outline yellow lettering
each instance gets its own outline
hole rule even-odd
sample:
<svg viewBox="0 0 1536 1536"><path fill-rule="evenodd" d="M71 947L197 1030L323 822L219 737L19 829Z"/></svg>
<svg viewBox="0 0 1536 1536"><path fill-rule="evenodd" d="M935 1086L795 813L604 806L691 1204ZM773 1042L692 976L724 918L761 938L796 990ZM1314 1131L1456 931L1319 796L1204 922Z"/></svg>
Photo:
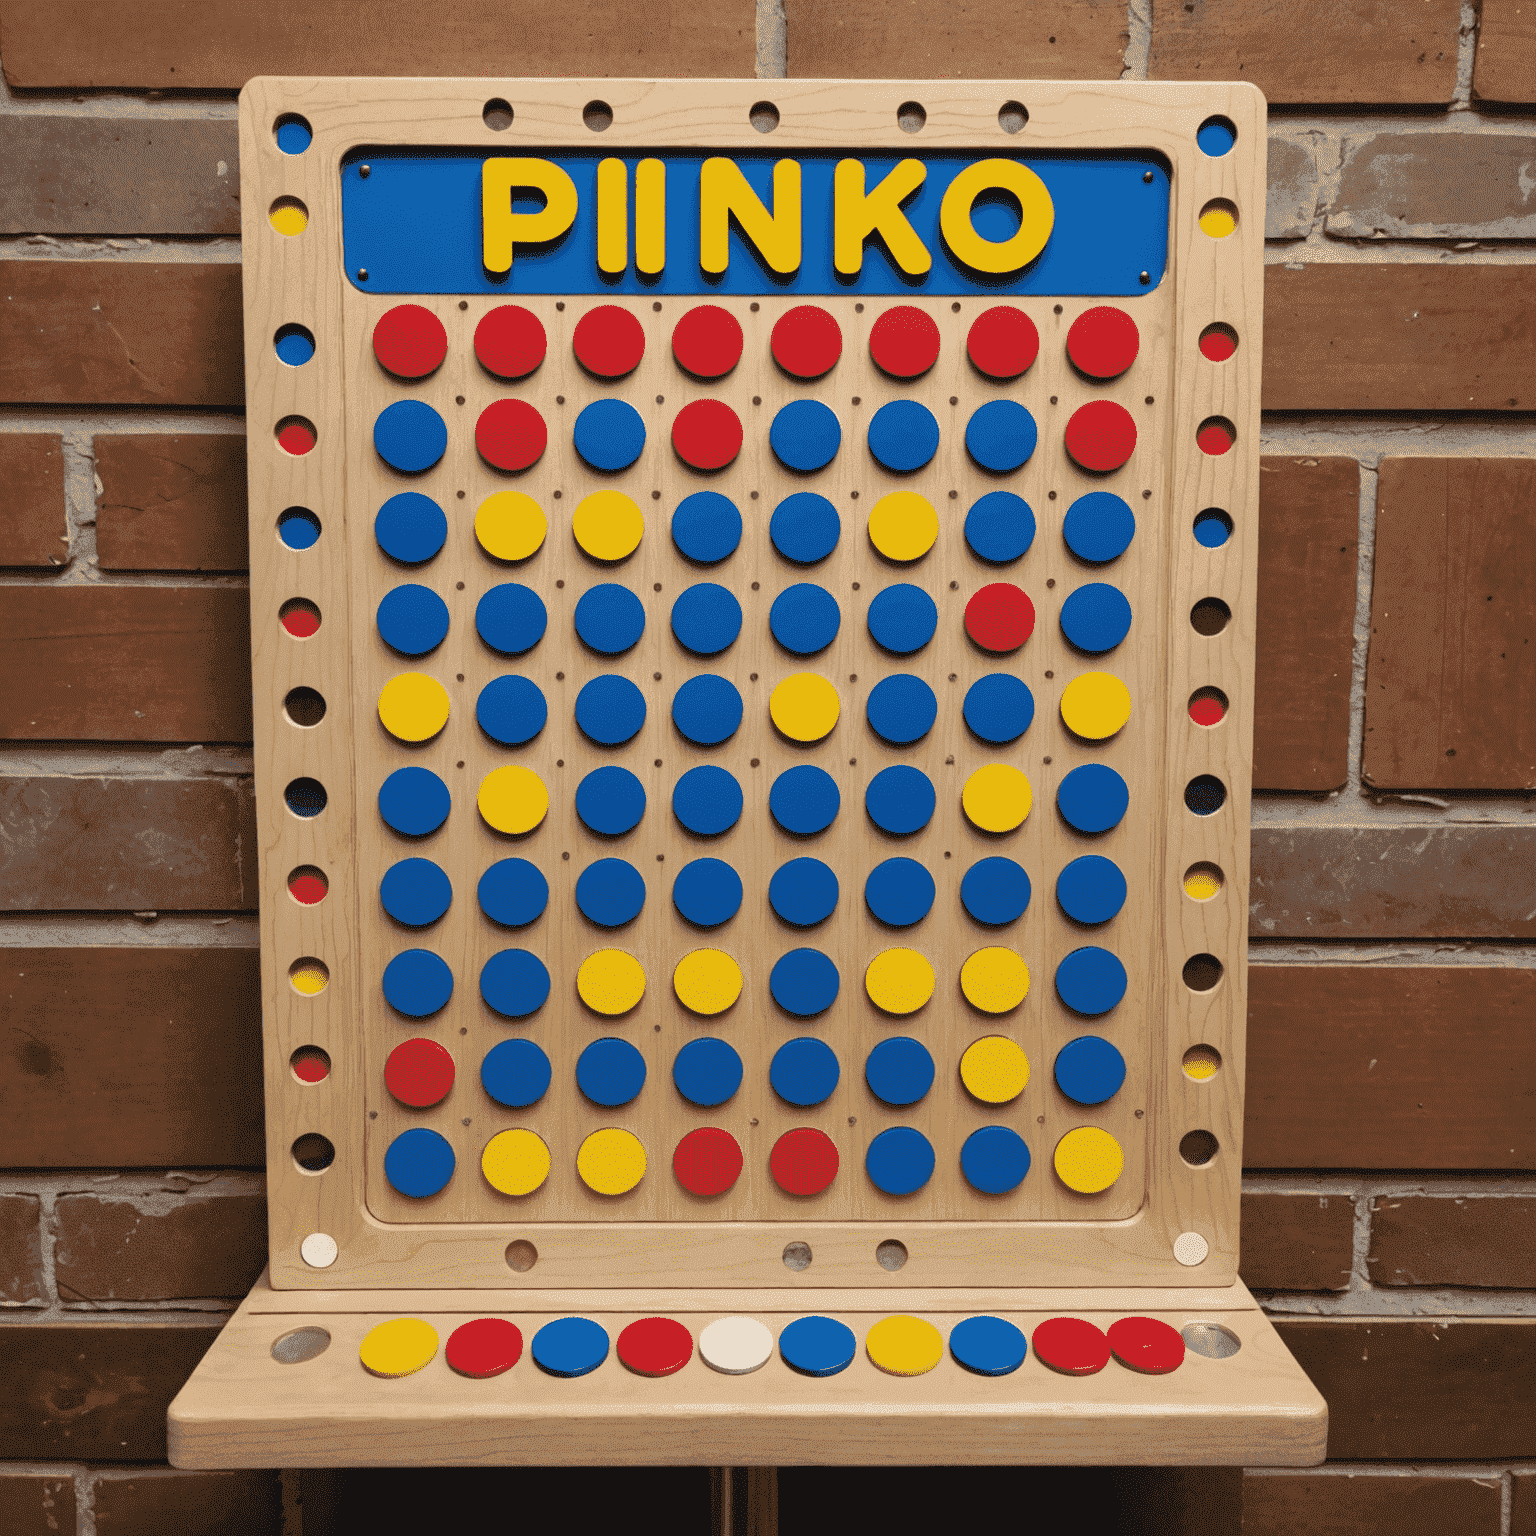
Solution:
<svg viewBox="0 0 1536 1536"><path fill-rule="evenodd" d="M910 158L903 160L866 195L865 166L857 159L844 159L837 164L834 174L834 264L837 271L848 276L861 271L865 238L877 231L902 272L916 276L930 271L932 257L899 206L923 185L927 170L920 161Z"/></svg>
<svg viewBox="0 0 1536 1536"><path fill-rule="evenodd" d="M641 274L654 275L664 270L666 237L665 222L665 163L659 159L647 158L638 161L635 177L635 248L637 269Z"/></svg>
<svg viewBox="0 0 1536 1536"><path fill-rule="evenodd" d="M596 225L597 264L601 271L612 274L623 273L628 265L628 172L623 160L606 157L598 163L596 183L597 202Z"/></svg>
<svg viewBox="0 0 1536 1536"><path fill-rule="evenodd" d="M734 214L744 235L772 270L786 275L797 270L801 260L801 170L797 161L782 159L775 163L773 174L774 212L770 214L735 163L725 157L710 157L703 161L700 177L700 260L703 271L717 275L727 270L729 247L729 217Z"/></svg>
<svg viewBox="0 0 1536 1536"><path fill-rule="evenodd" d="M491 273L510 273L515 245L548 242L565 233L575 221L579 197L570 176L555 163L538 158L497 157L484 160L482 170L482 227L483 265ZM511 205L512 192L525 189L541 192L547 200L543 208L530 214L512 213Z"/></svg>
<svg viewBox="0 0 1536 1536"><path fill-rule="evenodd" d="M1016 160L990 159L973 163L958 174L947 188L940 207L940 228L944 241L955 258L977 272L1001 274L1019 271L1044 250L1054 226L1054 208L1050 194L1037 174ZM1011 193L1018 201L1022 218L1018 231L1006 241L993 242L979 236L972 221L972 209L979 195L993 189Z"/></svg>

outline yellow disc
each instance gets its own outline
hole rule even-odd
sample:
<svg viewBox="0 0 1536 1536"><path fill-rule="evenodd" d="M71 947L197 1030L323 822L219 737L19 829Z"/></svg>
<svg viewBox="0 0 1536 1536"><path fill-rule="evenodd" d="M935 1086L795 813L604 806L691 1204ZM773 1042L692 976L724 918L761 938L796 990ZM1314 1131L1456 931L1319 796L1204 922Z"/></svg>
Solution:
<svg viewBox="0 0 1536 1536"><path fill-rule="evenodd" d="M1235 206L1223 199L1216 199L1206 204L1199 215L1199 226L1207 236L1217 239L1225 238L1234 232L1237 222Z"/></svg>
<svg viewBox="0 0 1536 1536"><path fill-rule="evenodd" d="M624 560L638 547L644 532L644 517L638 505L626 494L613 490L601 490L586 496L577 507L573 519L573 534L582 550L594 559L611 562Z"/></svg>
<svg viewBox="0 0 1536 1536"><path fill-rule="evenodd" d="M967 818L979 829L995 833L1013 831L1026 819L1032 806L1032 791L1028 778L1021 770L1008 764L994 763L977 770L968 777L962 793L962 805Z"/></svg>
<svg viewBox="0 0 1536 1536"><path fill-rule="evenodd" d="M990 1013L998 1014L1007 1012L1018 1006L1027 995L1030 979L1027 964L1015 951L1005 947L987 947L974 952L963 964L960 978L963 995L976 1007Z"/></svg>
<svg viewBox="0 0 1536 1536"><path fill-rule="evenodd" d="M970 1094L983 1103L1001 1104L1010 1102L1022 1093L1029 1080L1030 1066L1026 1053L1014 1040L1001 1036L988 1036L973 1042L962 1055L960 1066L962 1082Z"/></svg>
<svg viewBox="0 0 1536 1536"><path fill-rule="evenodd" d="M607 1015L620 1015L635 1007L643 997L646 983L645 973L637 958L615 947L595 951L581 963L577 975L577 991L583 1002L594 1011Z"/></svg>
<svg viewBox="0 0 1536 1536"><path fill-rule="evenodd" d="M385 729L400 741L425 742L443 729L449 717L450 701L446 688L433 677L421 672L407 672L395 676L382 688L378 702L379 718Z"/></svg>
<svg viewBox="0 0 1536 1536"><path fill-rule="evenodd" d="M481 1164L483 1175L493 1188L504 1194L518 1196L530 1194L542 1185L550 1171L551 1157L546 1143L535 1133L522 1127L503 1131L492 1137L482 1152Z"/></svg>
<svg viewBox="0 0 1536 1536"><path fill-rule="evenodd" d="M520 765L508 765L492 770L481 782L477 799L478 808L484 820L495 830L511 835L520 835L529 832L543 821L549 806L548 791L537 773Z"/></svg>
<svg viewBox="0 0 1536 1536"><path fill-rule="evenodd" d="M886 494L872 508L868 523L869 539L878 552L890 560L908 562L918 560L931 549L938 535L939 527L938 515L929 499L913 491L899 491Z"/></svg>
<svg viewBox="0 0 1536 1536"><path fill-rule="evenodd" d="M679 1000L694 1013L705 1015L718 1014L731 1007L739 998L743 984L743 975L740 967L730 955L715 948L701 948L688 953L678 963L674 971L674 989Z"/></svg>
<svg viewBox="0 0 1536 1536"><path fill-rule="evenodd" d="M512 562L525 560L538 551L547 535L547 517L538 502L524 492L501 491L488 496L480 505L474 519L475 536L484 550L496 559Z"/></svg>
<svg viewBox="0 0 1536 1536"><path fill-rule="evenodd" d="M290 967L289 974L290 981L295 990L306 996L316 995L326 988L329 978L328 968L321 961L311 958L306 958L297 961Z"/></svg>
<svg viewBox="0 0 1536 1536"><path fill-rule="evenodd" d="M1191 1047L1185 1052L1182 1060L1183 1070L1188 1077L1196 1081L1206 1081L1214 1077L1221 1065L1221 1055L1212 1047L1202 1044Z"/></svg>
<svg viewBox="0 0 1536 1536"><path fill-rule="evenodd" d="M770 716L775 727L791 740L807 743L823 740L836 725L840 714L839 695L831 682L816 673L802 672L786 677L773 688L770 697Z"/></svg>
<svg viewBox="0 0 1536 1536"><path fill-rule="evenodd" d="M1184 891L1195 901L1208 901L1218 895L1223 888L1223 876L1219 867L1209 863L1201 863L1192 866L1185 874L1183 881Z"/></svg>
<svg viewBox="0 0 1536 1536"><path fill-rule="evenodd" d="M884 950L872 960L866 970L865 979L867 995L883 1011L893 1014L909 1014L923 1007L931 998L935 985L935 969L924 956L912 949L898 947Z"/></svg>
<svg viewBox="0 0 1536 1536"><path fill-rule="evenodd" d="M1130 719L1131 697L1128 687L1121 679L1105 672L1088 672L1074 679L1063 692L1060 707L1063 722L1076 736L1091 740L1103 740L1116 734Z"/></svg>
<svg viewBox="0 0 1536 1536"><path fill-rule="evenodd" d="M438 1350L438 1333L428 1322L414 1318L395 1318L376 1325L364 1337L360 1346L360 1363L373 1375L386 1378L400 1378L416 1372L432 1361Z"/></svg>
<svg viewBox="0 0 1536 1536"><path fill-rule="evenodd" d="M279 234L289 237L297 236L305 230L308 220L307 208L299 199L291 197L280 197L274 201L269 211L269 223Z"/></svg>
<svg viewBox="0 0 1536 1536"><path fill-rule="evenodd" d="M1096 1194L1108 1189L1118 1178L1124 1169L1124 1156L1118 1141L1107 1132L1095 1127L1079 1127L1068 1132L1057 1144L1054 1155L1054 1165L1058 1176L1067 1187L1079 1193Z"/></svg>
<svg viewBox="0 0 1536 1536"><path fill-rule="evenodd" d="M605 1128L592 1133L583 1141L577 1156L578 1173L587 1186L599 1194L616 1195L627 1193L638 1185L646 1172L646 1155L642 1143L631 1132L616 1128Z"/></svg>
<svg viewBox="0 0 1536 1536"><path fill-rule="evenodd" d="M918 1376L931 1370L940 1362L943 1352L943 1340L938 1328L925 1320L908 1315L895 1315L882 1320L870 1328L866 1336L866 1350L872 1363L885 1373L906 1377Z"/></svg>

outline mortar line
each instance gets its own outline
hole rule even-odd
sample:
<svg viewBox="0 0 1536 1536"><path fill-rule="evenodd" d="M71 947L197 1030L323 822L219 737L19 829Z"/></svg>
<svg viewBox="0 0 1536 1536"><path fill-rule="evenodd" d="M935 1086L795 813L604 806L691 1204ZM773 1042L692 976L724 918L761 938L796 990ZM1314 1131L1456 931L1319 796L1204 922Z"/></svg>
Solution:
<svg viewBox="0 0 1536 1536"><path fill-rule="evenodd" d="M1128 0L1127 19L1127 41L1120 78L1124 80L1144 80L1148 78L1152 32L1152 12L1153 0Z"/></svg>
<svg viewBox="0 0 1536 1536"><path fill-rule="evenodd" d="M755 11L756 30L755 41L755 74L758 79L785 79L788 74L788 33L785 0L756 0Z"/></svg>

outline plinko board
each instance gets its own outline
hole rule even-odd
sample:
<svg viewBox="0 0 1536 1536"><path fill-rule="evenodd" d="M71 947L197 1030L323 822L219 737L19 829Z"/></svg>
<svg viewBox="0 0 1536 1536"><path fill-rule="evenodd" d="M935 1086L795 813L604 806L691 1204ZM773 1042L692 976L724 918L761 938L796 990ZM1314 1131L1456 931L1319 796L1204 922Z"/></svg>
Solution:
<svg viewBox="0 0 1536 1536"><path fill-rule="evenodd" d="M241 1330L295 1292L371 1294L369 1332L293 1364L380 1392L388 1382L557 1380L570 1400L623 1372L660 1408L713 1368L727 1397L774 1396L857 1367L876 1385L942 1374L996 1408L1028 1373L1117 1376L1172 1409L1163 1376L1243 1396L1231 1349L1184 1364L1219 1312L1240 1311L1292 1427L1233 1455L1320 1453L1319 1406L1237 1283L1261 338L1264 102L1249 86L773 82L632 82L253 81L241 96L245 306L271 1271ZM1112 1288L1088 1321L1060 1302L1027 1349L1039 1289ZM435 1292L515 1294L443 1333ZM1160 1438L1143 1459L1222 1454ZM251 1358L251 1393L274 1367L269 1338Z"/></svg>

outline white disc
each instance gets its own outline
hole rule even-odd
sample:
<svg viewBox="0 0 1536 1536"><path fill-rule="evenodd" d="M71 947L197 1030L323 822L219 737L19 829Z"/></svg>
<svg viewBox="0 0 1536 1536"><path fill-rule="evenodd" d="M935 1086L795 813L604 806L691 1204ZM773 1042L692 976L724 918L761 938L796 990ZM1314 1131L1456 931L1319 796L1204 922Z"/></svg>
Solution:
<svg viewBox="0 0 1536 1536"><path fill-rule="evenodd" d="M753 1318L734 1316L720 1319L705 1327L699 1337L699 1353L706 1365L723 1374L744 1375L760 1369L772 1355L773 1335L767 1326Z"/></svg>
<svg viewBox="0 0 1536 1536"><path fill-rule="evenodd" d="M326 1233L314 1232L305 1237L301 1244L301 1257L309 1267L321 1268L329 1267L338 1256L338 1246L333 1237Z"/></svg>
<svg viewBox="0 0 1536 1536"><path fill-rule="evenodd" d="M1176 1239L1173 1246L1174 1256L1180 1264L1189 1267L1197 1266L1205 1260L1209 1252L1209 1244L1203 1236L1194 1232L1184 1232Z"/></svg>

